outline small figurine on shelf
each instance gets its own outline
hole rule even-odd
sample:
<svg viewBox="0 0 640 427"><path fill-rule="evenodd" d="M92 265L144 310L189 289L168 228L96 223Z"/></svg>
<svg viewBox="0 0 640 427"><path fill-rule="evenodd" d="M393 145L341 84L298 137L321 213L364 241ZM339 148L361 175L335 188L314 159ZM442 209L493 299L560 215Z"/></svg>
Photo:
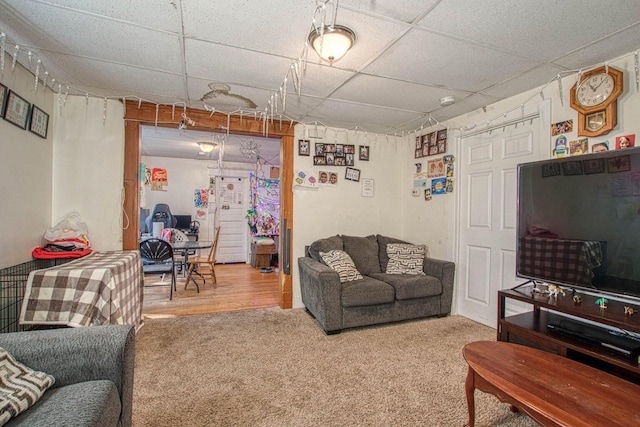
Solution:
<svg viewBox="0 0 640 427"><path fill-rule="evenodd" d="M580 295L579 294L575 294L573 297L573 302L576 304L580 304L582 301L582 299Z"/></svg>
<svg viewBox="0 0 640 427"><path fill-rule="evenodd" d="M624 309L625 316L627 316L631 315L635 313L635 311L632 307L628 306L625 306Z"/></svg>
<svg viewBox="0 0 640 427"><path fill-rule="evenodd" d="M548 286L548 291L550 296L553 297L557 297L559 293L563 295L561 296L565 296L565 292L561 287L551 284L549 285Z"/></svg>
<svg viewBox="0 0 640 427"><path fill-rule="evenodd" d="M601 297L596 300L595 303L598 304L601 309L606 309L606 303L609 301L605 298Z"/></svg>

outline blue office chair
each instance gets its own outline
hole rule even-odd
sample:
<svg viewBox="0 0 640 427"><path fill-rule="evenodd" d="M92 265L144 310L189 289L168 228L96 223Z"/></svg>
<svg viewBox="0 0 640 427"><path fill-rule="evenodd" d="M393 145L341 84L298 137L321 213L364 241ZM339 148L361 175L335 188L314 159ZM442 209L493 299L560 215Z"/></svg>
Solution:
<svg viewBox="0 0 640 427"><path fill-rule="evenodd" d="M171 213L169 206L166 204L162 204L158 203L160 204L155 204L149 215L145 220L145 224L147 229L147 232L151 233L153 228L153 222L164 222L164 228L175 228L177 223L177 219Z"/></svg>
<svg viewBox="0 0 640 427"><path fill-rule="evenodd" d="M142 261L144 274L161 274L159 275L171 274L170 293L170 300L172 300L173 291L176 290L175 265L174 256L172 246L164 240L155 238L152 238L141 241L139 245L140 253Z"/></svg>

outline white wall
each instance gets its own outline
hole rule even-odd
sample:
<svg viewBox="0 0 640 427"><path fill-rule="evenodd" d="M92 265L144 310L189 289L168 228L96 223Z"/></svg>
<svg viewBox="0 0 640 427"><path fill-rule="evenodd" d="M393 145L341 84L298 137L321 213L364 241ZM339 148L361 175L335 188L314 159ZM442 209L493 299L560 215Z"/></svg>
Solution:
<svg viewBox="0 0 640 427"><path fill-rule="evenodd" d="M402 221L403 204L406 200L406 191L402 191L403 161L406 152L402 138L389 137L364 133L331 128L327 129L323 140L307 138L304 125L297 125L295 129L295 142L294 169L317 176L318 170L336 171L339 175L338 185L334 186L320 186L316 189L294 187L293 212L294 210L291 272L293 276L293 307L302 307L297 258L304 256L305 246L320 238L328 237L338 234L357 236L364 236L372 234L381 234L409 240L419 243L411 231L406 231ZM353 167L361 171L360 182L344 180L345 166L313 166L313 152L315 142L346 144L355 145L356 154ZM362 178L372 178L375 184L374 197L361 197ZM311 139L311 156L297 156L297 139ZM369 145L369 161L358 161L358 145Z"/></svg>
<svg viewBox="0 0 640 427"><path fill-rule="evenodd" d="M14 72L11 71L11 58L7 53L4 73L0 78L0 82L29 102L34 104L50 115L49 126L46 140L27 130L22 129L3 119L0 119L0 216L0 234L3 243L0 247L0 268L32 260L31 252L34 248L43 244L43 236L47 228L51 227L52 175L53 130L55 122L53 115L54 98L50 89L45 90L41 84L35 93L34 76L17 63Z"/></svg>
<svg viewBox="0 0 640 427"><path fill-rule="evenodd" d="M89 239L93 248L98 251L122 249L122 226L136 226L123 216L124 126L123 114L124 110L121 101L107 101L106 120L103 121L105 106L103 99L69 96L65 104L60 109L56 108L54 113L55 127L53 161L53 197L52 212L54 225L71 211L79 212L89 231Z"/></svg>

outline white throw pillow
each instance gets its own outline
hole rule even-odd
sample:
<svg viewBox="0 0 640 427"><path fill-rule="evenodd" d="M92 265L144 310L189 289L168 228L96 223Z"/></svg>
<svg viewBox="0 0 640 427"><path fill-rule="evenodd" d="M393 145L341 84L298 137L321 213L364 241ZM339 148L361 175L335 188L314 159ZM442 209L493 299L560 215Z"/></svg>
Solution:
<svg viewBox="0 0 640 427"><path fill-rule="evenodd" d="M17 361L4 349L0 347L0 426L4 425L12 418L23 412L33 405L55 381L54 377L43 372L33 370Z"/></svg>
<svg viewBox="0 0 640 427"><path fill-rule="evenodd" d="M402 243L389 243L387 246L387 254L389 258L386 271L387 274L401 274L424 275L423 269L423 265L426 249L426 245L417 245Z"/></svg>
<svg viewBox="0 0 640 427"><path fill-rule="evenodd" d="M363 277L357 269L351 257L345 252L341 250L332 250L328 252L320 252L321 257L325 263L339 274L341 283L356 280L363 279Z"/></svg>

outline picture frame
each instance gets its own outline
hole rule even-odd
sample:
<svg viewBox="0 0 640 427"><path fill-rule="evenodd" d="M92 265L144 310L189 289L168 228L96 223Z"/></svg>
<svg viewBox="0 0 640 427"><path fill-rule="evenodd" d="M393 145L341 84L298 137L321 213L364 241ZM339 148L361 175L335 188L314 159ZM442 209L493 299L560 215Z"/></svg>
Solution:
<svg viewBox="0 0 640 427"><path fill-rule="evenodd" d="M562 175L567 176L582 175L583 173L582 162L578 160L573 161L567 161L562 163Z"/></svg>
<svg viewBox="0 0 640 427"><path fill-rule="evenodd" d="M607 160L607 167L609 173L615 173L627 171L631 170L630 162L630 158L627 154L626 156L620 156L609 158Z"/></svg>
<svg viewBox="0 0 640 427"><path fill-rule="evenodd" d="M360 181L360 170L355 168L347 167L345 171L345 179L348 180L358 182Z"/></svg>
<svg viewBox="0 0 640 427"><path fill-rule="evenodd" d="M44 139L46 139L48 130L49 114L48 114L34 104L33 103L31 111L31 116L29 130Z"/></svg>
<svg viewBox="0 0 640 427"><path fill-rule="evenodd" d="M301 139L299 140L298 141L298 155L301 156L310 156L310 140L307 140Z"/></svg>
<svg viewBox="0 0 640 427"><path fill-rule="evenodd" d="M313 159L313 164L316 165L325 165L327 164L326 159L327 158L323 155L315 155Z"/></svg>
<svg viewBox="0 0 640 427"><path fill-rule="evenodd" d="M583 160L583 170L585 175L591 174L604 173L605 171L605 162L603 158L595 159Z"/></svg>
<svg viewBox="0 0 640 427"><path fill-rule="evenodd" d="M359 148L359 160L364 161L369 161L369 146L364 145L360 145Z"/></svg>
<svg viewBox="0 0 640 427"><path fill-rule="evenodd" d="M13 91L9 89L6 102L5 110L3 114L4 119L17 126L25 130L27 129L27 124L29 119L30 103Z"/></svg>
<svg viewBox="0 0 640 427"><path fill-rule="evenodd" d="M4 114L4 108L6 104L7 94L8 96L8 90L7 86L3 85L0 82L0 116L1 118Z"/></svg>

